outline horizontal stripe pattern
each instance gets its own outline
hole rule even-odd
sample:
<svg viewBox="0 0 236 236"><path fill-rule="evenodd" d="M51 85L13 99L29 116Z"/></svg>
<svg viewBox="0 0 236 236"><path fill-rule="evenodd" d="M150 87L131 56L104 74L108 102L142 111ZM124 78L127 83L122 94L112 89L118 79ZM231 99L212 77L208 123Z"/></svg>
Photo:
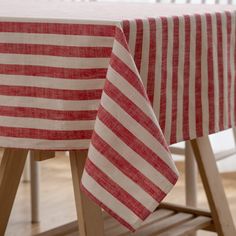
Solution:
<svg viewBox="0 0 236 236"><path fill-rule="evenodd" d="M65 68L65 64L68 69L78 68L79 69L87 69L92 68L96 63L96 68L99 69L103 69L107 68L109 58L86 58L68 57L70 58L64 57L58 57L60 56L55 57L42 55L37 55L37 57L34 55L22 54L24 55L18 54L6 54L2 53L1 55L0 53L0 64L19 65L32 65L42 67L48 66L50 63L50 67Z"/></svg>
<svg viewBox="0 0 236 236"><path fill-rule="evenodd" d="M97 111L105 81L107 69L112 49L113 39L116 28L114 24L106 24L105 22L98 24L83 23L29 22L0 22L0 122L1 120L0 136L9 140L15 138L20 145L26 147L26 142L22 141L27 139L29 148L53 149L53 144L58 150L76 148L76 142L82 142L77 147L84 149L88 147L94 127ZM62 143L63 137L65 141L65 147Z"/></svg>
<svg viewBox="0 0 236 236"><path fill-rule="evenodd" d="M42 129L51 131L55 130L68 131L85 130L90 131L94 129L94 120L85 120L81 121L75 120L66 120L68 121L62 120L56 120L42 119L41 117L37 118L30 118L22 117L22 118L10 116L0 116L0 122L2 126L11 127L18 127L33 129L36 127L39 129Z"/></svg>
<svg viewBox="0 0 236 236"><path fill-rule="evenodd" d="M82 35L69 35L47 34L39 33L41 34L33 33L29 33L31 34L26 33L10 32L11 33L5 32L0 32L0 42L6 44L21 44L25 45L29 44L38 45L52 46L75 47L108 47L108 48L112 47L113 43L113 37L105 36L94 36L88 35L90 36ZM26 40L27 37L27 42Z"/></svg>
<svg viewBox="0 0 236 236"><path fill-rule="evenodd" d="M15 86L1 85L0 89L0 93L1 95L10 96L19 96L32 97L47 98L52 99L73 100L95 100L100 98L102 90L79 90L81 91L75 90L71 90L55 89L41 88L33 87L19 86Z"/></svg>
<svg viewBox="0 0 236 236"><path fill-rule="evenodd" d="M111 52L111 48L109 47L83 47L63 46L53 45L31 44L24 44L4 43L0 43L0 53L19 54L40 55L58 56L67 57L73 57L94 58L105 58L110 57Z"/></svg>
<svg viewBox="0 0 236 236"><path fill-rule="evenodd" d="M68 68L60 67L36 65L26 65L14 64L10 64L2 63L4 64L0 64L0 74L18 75L33 76L37 76L48 77L66 79L88 79L105 78L107 69L105 68L89 68L91 69L85 68L80 69L74 68ZM52 57L50 61L54 59ZM12 55L13 57L14 59L14 55ZM96 67L96 65L93 66Z"/></svg>
<svg viewBox="0 0 236 236"><path fill-rule="evenodd" d="M12 75L0 74L0 84L2 85L23 86L28 85L26 86L41 88L59 89L72 90L79 90L77 91L84 90L103 89L105 81L105 79L100 78L87 80L81 79L68 79L64 80L59 78L43 77L37 76Z"/></svg>
<svg viewBox="0 0 236 236"><path fill-rule="evenodd" d="M236 20L234 12L223 12L223 13L166 17L147 19L136 19L112 24L106 21L94 24L90 22L76 22L70 23L56 22L0 22L0 145L6 147L16 147L35 149L66 150L90 148L81 186L82 190L93 200L125 226L133 232L151 214L176 183L178 176L178 172L170 155L168 145L180 141L195 138L235 126L235 67L236 55L235 38Z"/></svg>
<svg viewBox="0 0 236 236"><path fill-rule="evenodd" d="M36 118L54 120L71 121L94 120L95 120L97 114L97 110L87 111L85 109L80 111L68 110L69 111L61 110L54 110L38 108L26 107L22 107L0 106L0 116L25 117L24 118L30 117L28 118Z"/></svg>
<svg viewBox="0 0 236 236"><path fill-rule="evenodd" d="M52 23L30 22L0 22L0 32L7 32L28 33L36 33L41 34L39 33L48 34L52 34L73 35L79 35L100 36L104 36L113 37L115 33L116 27L113 25L102 25L84 24L80 24Z"/></svg>

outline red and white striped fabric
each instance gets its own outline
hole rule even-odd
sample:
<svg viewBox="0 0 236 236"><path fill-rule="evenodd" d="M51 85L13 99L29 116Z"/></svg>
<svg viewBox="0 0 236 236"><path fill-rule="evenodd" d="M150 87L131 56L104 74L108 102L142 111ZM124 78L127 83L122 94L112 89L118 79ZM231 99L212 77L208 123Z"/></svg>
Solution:
<svg viewBox="0 0 236 236"><path fill-rule="evenodd" d="M236 65L235 31L236 25L236 14L233 10L219 13L209 8L209 13L204 13L200 7L184 14L181 6L178 16L172 14L178 7L155 5L142 5L129 4L124 11L127 20L95 20L91 15L91 19L69 19L35 18L27 16L14 18L7 17L3 10L0 20L0 146L33 149L68 150L89 148L88 157L82 179L81 188L96 202L130 230L134 230L151 214L177 181L178 173L169 153L168 144L195 138L229 128L235 125L236 95L235 71ZM119 10L111 4L93 4L93 12L109 16ZM77 4L72 15L78 10L82 14L91 14L91 8L87 9L85 4ZM138 17L128 16L128 11L145 14ZM163 13L166 9L166 15L160 17L156 12ZM53 6L49 4L48 8L52 13Z"/></svg>
<svg viewBox="0 0 236 236"><path fill-rule="evenodd" d="M236 51L235 45L236 25L236 15L235 11L226 11L222 13L218 12L211 14L210 13L167 17L162 17L155 19L128 21L124 21L124 31L131 51L150 100L153 106L155 113L168 144L172 144L184 140L192 139L217 132L235 126L236 118L235 114L236 110L236 85L235 81Z"/></svg>

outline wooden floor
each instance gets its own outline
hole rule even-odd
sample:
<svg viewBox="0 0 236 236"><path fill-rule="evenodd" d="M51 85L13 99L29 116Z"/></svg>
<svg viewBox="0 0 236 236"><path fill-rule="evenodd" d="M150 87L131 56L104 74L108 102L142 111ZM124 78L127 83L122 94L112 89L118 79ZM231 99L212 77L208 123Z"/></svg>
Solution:
<svg viewBox="0 0 236 236"><path fill-rule="evenodd" d="M17 198L11 215L10 222L7 229L6 236L30 236L40 232L46 231L50 229L69 222L74 221L76 217L71 178L71 176L68 158L63 155L63 153L60 153L58 158L45 161L40 163L41 175L41 209L40 216L42 221L38 224L31 224L30 219L30 187L29 183L21 183L17 194ZM222 174L223 181L228 199L230 204L230 208L233 214L235 223L236 223L236 172L231 173ZM184 167L182 162L177 164L181 174L180 181L178 181L177 185L166 200L176 203L184 203L185 199L184 192L184 175L183 171ZM207 208L206 199L200 181L199 182L199 206L203 208ZM216 235L212 233L199 232L198 236L205 236Z"/></svg>

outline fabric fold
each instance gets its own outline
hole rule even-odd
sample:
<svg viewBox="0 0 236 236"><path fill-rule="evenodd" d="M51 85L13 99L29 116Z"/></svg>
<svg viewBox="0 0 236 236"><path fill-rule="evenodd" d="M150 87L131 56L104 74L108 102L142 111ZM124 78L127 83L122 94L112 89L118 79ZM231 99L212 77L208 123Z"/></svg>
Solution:
<svg viewBox="0 0 236 236"><path fill-rule="evenodd" d="M121 25L117 25L115 34L113 47L107 73L106 80L99 107L84 172L81 183L82 190L100 206L130 230L135 231L142 223L156 208L163 199L173 187L178 178L178 172L172 159L169 149L155 115L141 79L132 55L131 54Z"/></svg>

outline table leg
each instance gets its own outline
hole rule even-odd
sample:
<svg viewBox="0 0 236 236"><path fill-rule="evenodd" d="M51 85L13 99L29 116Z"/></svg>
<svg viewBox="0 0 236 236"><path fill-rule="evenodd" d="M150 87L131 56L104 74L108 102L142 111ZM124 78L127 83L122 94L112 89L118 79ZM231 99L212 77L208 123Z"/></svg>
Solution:
<svg viewBox="0 0 236 236"><path fill-rule="evenodd" d="M234 141L236 147L236 127L234 127L232 128L234 140Z"/></svg>
<svg viewBox="0 0 236 236"><path fill-rule="evenodd" d="M186 188L186 205L194 207L198 206L197 205L197 166L192 149L190 141L186 141L185 152L185 166L186 184L185 182Z"/></svg>
<svg viewBox="0 0 236 236"><path fill-rule="evenodd" d="M197 171L197 166L192 149L190 141L186 141L185 144L185 187L186 201L186 205L189 206L193 207L197 207L197 175L198 169ZM188 236L196 236L196 235L195 231L194 233L188 234Z"/></svg>
<svg viewBox="0 0 236 236"><path fill-rule="evenodd" d="M30 177L29 173L30 171L30 167L29 158L27 158L26 161L22 176L22 180L25 184L26 183L30 182Z"/></svg>
<svg viewBox="0 0 236 236"><path fill-rule="evenodd" d="M50 159L55 157L55 153L54 151L42 150L31 150L29 159L30 161L30 172L31 184L30 182L31 188L31 219L32 223L39 223L40 221L40 170L39 161Z"/></svg>
<svg viewBox="0 0 236 236"><path fill-rule="evenodd" d="M82 192L80 190L80 182L82 175L87 155L87 151L70 151L70 159L72 175L74 190L75 199L78 218L79 230L79 235L82 236L102 236L104 235L104 231L102 213L101 209L93 202Z"/></svg>
<svg viewBox="0 0 236 236"><path fill-rule="evenodd" d="M191 143L195 156L198 166L199 170L208 200L211 211L214 224L216 230L219 236L231 236L236 235L236 232L232 217L227 200L225 194L221 180L217 167L216 162L211 146L210 142L208 137L203 137L191 141Z"/></svg>
<svg viewBox="0 0 236 236"><path fill-rule="evenodd" d="M20 180L24 167L27 156L27 150L19 149L12 149L8 148L10 149L5 149L1 163L0 170L0 235L4 235L10 215L13 204Z"/></svg>

